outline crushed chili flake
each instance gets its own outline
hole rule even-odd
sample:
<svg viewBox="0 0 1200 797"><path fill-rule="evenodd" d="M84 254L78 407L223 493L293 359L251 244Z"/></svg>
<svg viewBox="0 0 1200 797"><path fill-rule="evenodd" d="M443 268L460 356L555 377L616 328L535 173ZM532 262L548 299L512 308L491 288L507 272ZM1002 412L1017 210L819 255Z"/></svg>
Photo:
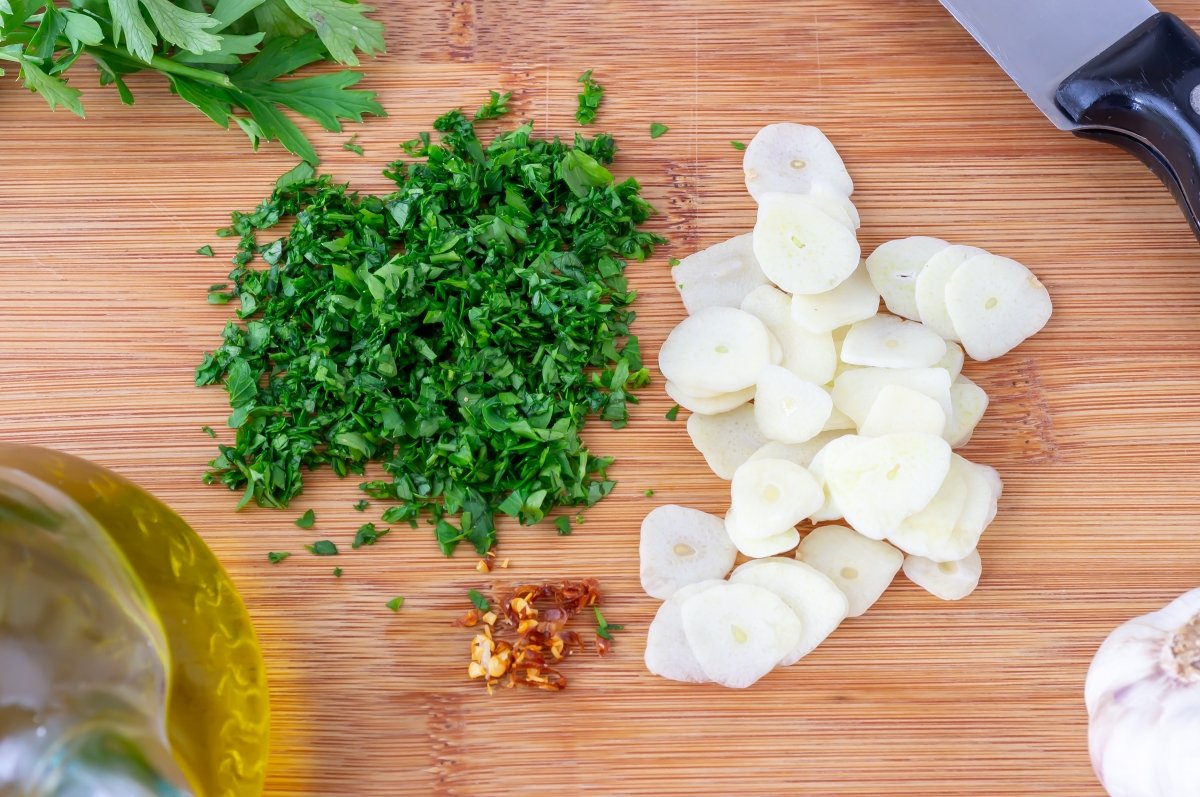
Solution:
<svg viewBox="0 0 1200 797"><path fill-rule="evenodd" d="M480 627L471 641L468 674L471 679L483 679L490 694L496 686L512 687L518 684L550 691L560 691L566 687L567 679L556 667L572 655L585 650L584 640L577 632L565 629L571 619L583 609L596 606L600 599L599 585L595 578L534 585L520 585L511 590L503 600L494 602L493 610L482 614L474 608L453 624L459 627ZM611 651L611 641L597 636L595 647L601 656Z"/></svg>

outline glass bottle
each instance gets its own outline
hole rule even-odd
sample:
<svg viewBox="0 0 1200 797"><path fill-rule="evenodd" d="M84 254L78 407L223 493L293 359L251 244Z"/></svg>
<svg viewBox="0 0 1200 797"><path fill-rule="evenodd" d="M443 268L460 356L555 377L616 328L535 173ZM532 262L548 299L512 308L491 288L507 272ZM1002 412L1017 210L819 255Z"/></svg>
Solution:
<svg viewBox="0 0 1200 797"><path fill-rule="evenodd" d="M262 657L249 617L227 574L197 534L161 502L128 481L84 460L40 448L0 444L0 797L253 797L261 793L267 754L268 698Z"/></svg>

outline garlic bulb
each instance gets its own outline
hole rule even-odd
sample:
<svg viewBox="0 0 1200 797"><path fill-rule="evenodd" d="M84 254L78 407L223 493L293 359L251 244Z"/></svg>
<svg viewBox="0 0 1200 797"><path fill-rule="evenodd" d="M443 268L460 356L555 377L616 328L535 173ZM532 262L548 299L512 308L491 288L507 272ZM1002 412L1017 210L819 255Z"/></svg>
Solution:
<svg viewBox="0 0 1200 797"><path fill-rule="evenodd" d="M1160 610L1134 619L1114 630L1099 649L1088 672L1085 685L1085 700L1089 716L1089 747L1094 770L1111 797L1197 797L1200 793L1200 588L1187 593Z"/></svg>

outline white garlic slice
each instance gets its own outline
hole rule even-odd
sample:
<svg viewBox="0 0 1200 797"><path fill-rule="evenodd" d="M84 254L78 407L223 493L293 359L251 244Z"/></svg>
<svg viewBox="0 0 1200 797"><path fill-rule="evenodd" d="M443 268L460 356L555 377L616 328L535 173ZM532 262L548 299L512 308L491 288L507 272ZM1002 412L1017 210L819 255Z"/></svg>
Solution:
<svg viewBox="0 0 1200 797"><path fill-rule="evenodd" d="M641 527L639 548L641 585L650 596L667 599L679 588L698 581L723 577L730 571L736 558L736 550L727 535L721 518L693 509L676 505L664 505L655 508L644 517Z"/></svg>
<svg viewBox="0 0 1200 797"><path fill-rule="evenodd" d="M964 598L974 591L980 579L982 571L981 559L977 551L973 551L962 559L951 562L937 562L921 557L909 556L904 559L903 571L910 580L936 597L948 601L955 601Z"/></svg>

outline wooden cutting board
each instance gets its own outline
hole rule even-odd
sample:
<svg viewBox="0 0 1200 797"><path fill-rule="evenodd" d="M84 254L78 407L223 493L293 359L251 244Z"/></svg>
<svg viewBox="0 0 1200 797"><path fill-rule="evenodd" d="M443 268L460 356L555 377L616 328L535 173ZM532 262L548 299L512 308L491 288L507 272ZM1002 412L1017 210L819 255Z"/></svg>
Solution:
<svg viewBox="0 0 1200 797"><path fill-rule="evenodd" d="M607 616L627 626L607 661L586 656L570 664L571 688L557 695L510 691L489 697L465 678L468 634L448 625L467 606L466 590L491 584L467 554L444 560L426 531L399 531L374 548L339 557L345 576L333 578L331 560L303 555L302 544L320 536L346 543L366 516L355 512L356 482L319 474L291 511L233 510L237 496L198 481L215 449L200 425L223 426L225 393L192 387L192 368L217 341L230 308L205 304L206 286L223 280L232 246L211 236L232 209L250 209L293 160L274 145L254 155L238 132L223 133L145 76L130 80L139 104L127 110L109 90L87 89L88 120L51 112L7 78L0 92L5 134L0 166L0 439L58 447L116 469L168 501L202 533L240 585L266 650L272 693L272 755L267 793L273 797L401 795L1102 795L1088 764L1082 684L1091 654L1111 628L1200 584L1200 430L1200 250L1167 193L1142 166L1116 150L1057 133L935 1L881 3L868 0L521 2L432 0L385 3L389 55L366 65L390 117L319 139L326 169L366 190L385 190L381 167L446 108L477 105L489 87L514 91L517 117L534 117L542 133L571 135L577 75L591 67L608 91L598 124L619 138L618 174L637 176L662 213L653 224L672 244L629 273L641 293L638 330L651 354L682 314L665 261L749 229L754 214L730 140L748 140L761 124L788 119L820 125L839 147L856 182L865 252L891 238L922 233L988 248L1030 264L1052 291L1056 314L1045 332L1001 360L966 367L993 401L966 455L999 468L1006 483L999 516L980 546L986 570L978 591L960 603L940 603L901 577L866 617L849 621L809 658L743 692L670 683L647 675L641 661L645 629L657 606L637 586L637 524L650 507L672 501L720 513L727 507L727 486L708 473L656 382L625 431L591 430L595 450L617 456L618 489L567 539L546 528L502 528L503 582L598 575L607 593ZM1175 0L1162 5L1200 24L1200 5ZM310 506L320 519L314 532L299 531L291 521ZM278 567L266 563L269 549L301 552ZM354 131L367 157L340 148ZM672 127L661 140L647 136L653 121ZM408 600L395 616L383 604L396 594ZM191 254L211 242L218 259Z"/></svg>

